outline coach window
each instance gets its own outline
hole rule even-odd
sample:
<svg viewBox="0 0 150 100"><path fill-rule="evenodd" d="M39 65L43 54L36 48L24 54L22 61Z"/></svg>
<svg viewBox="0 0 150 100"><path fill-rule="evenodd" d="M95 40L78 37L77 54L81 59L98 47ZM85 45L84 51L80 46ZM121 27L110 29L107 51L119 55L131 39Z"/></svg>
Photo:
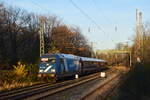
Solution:
<svg viewBox="0 0 150 100"><path fill-rule="evenodd" d="M61 64L60 62L61 66L61 72L64 73L65 71L64 59L60 59Z"/></svg>
<svg viewBox="0 0 150 100"><path fill-rule="evenodd" d="M79 61L81 67L83 67L83 62L81 58Z"/></svg>

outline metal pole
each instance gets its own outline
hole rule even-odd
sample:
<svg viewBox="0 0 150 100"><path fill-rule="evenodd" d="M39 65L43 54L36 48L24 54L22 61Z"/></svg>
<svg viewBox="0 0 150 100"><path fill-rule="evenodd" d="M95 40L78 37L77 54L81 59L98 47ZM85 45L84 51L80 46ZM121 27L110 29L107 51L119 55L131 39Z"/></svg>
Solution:
<svg viewBox="0 0 150 100"><path fill-rule="evenodd" d="M40 32L39 30L40 34L40 56L44 54L44 25L45 23L43 18L40 18Z"/></svg>
<svg viewBox="0 0 150 100"><path fill-rule="evenodd" d="M131 50L129 54L130 56L130 68L132 65L132 59Z"/></svg>
<svg viewBox="0 0 150 100"><path fill-rule="evenodd" d="M92 50L91 52L91 56L92 58L94 54L93 53L93 42L91 42L91 46Z"/></svg>

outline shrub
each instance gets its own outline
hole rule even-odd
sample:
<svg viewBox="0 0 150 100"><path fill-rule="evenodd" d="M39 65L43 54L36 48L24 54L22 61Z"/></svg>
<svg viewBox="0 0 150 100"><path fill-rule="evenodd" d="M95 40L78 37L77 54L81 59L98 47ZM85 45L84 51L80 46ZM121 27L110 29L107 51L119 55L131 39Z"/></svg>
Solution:
<svg viewBox="0 0 150 100"><path fill-rule="evenodd" d="M0 71L0 90L11 89L11 88L22 87L26 85L30 85L37 82L38 81L37 74L38 69L37 65L29 64L24 64L20 62L17 62L19 63L15 66L16 65L12 66L15 68L12 70Z"/></svg>
<svg viewBox="0 0 150 100"><path fill-rule="evenodd" d="M38 68L36 64L28 64L27 63L26 68L28 72L28 76L27 74L28 80L33 81L37 81L38 77L37 79Z"/></svg>
<svg viewBox="0 0 150 100"><path fill-rule="evenodd" d="M15 76L14 73L10 70L6 71L0 71L0 85L1 85L5 82L9 83L7 84L13 84L11 83L15 80Z"/></svg>
<svg viewBox="0 0 150 100"><path fill-rule="evenodd" d="M19 61L17 66L13 65L14 69L14 73L18 76L21 77L25 77L27 74L27 72L25 68L25 64L23 64L20 62Z"/></svg>

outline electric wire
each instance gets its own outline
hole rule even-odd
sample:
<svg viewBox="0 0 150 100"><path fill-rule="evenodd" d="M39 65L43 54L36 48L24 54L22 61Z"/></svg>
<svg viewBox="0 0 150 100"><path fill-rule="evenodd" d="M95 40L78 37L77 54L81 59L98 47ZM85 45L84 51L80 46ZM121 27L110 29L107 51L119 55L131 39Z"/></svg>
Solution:
<svg viewBox="0 0 150 100"><path fill-rule="evenodd" d="M93 3L96 9L101 12L101 13L105 20L114 26L117 26L115 25L114 24L109 18L109 17L104 14L103 10L99 7L97 7L97 2L96 4L95 0L91 0ZM99 12L98 15L100 15Z"/></svg>
<svg viewBox="0 0 150 100"><path fill-rule="evenodd" d="M95 24L97 28L105 34L107 33L93 20L88 14L87 14L76 4L73 0L69 0L73 6L77 9L89 20L94 24Z"/></svg>
<svg viewBox="0 0 150 100"><path fill-rule="evenodd" d="M95 24L99 31L103 32L106 36L107 35L105 31L96 23L93 19L80 8L73 0L69 0L73 6L77 9L89 20L94 24ZM32 0L30 0L33 4L40 8L40 9L45 10L49 12L49 10L41 6L36 2ZM113 42L114 42L112 39L110 40Z"/></svg>
<svg viewBox="0 0 150 100"><path fill-rule="evenodd" d="M102 9L100 9L100 6L98 9L97 4L95 1L96 0L91 0L97 10L101 10L100 11L105 20L107 21L114 26L115 26L115 31L117 31L117 26L113 24L113 23L104 13ZM115 43L113 39L109 36L111 41L114 43ZM99 12L98 15L100 15Z"/></svg>
<svg viewBox="0 0 150 100"><path fill-rule="evenodd" d="M30 0L33 4L40 8L40 9L45 10L48 12L51 12L49 10L44 7L40 6L39 3L36 2L32 0Z"/></svg>

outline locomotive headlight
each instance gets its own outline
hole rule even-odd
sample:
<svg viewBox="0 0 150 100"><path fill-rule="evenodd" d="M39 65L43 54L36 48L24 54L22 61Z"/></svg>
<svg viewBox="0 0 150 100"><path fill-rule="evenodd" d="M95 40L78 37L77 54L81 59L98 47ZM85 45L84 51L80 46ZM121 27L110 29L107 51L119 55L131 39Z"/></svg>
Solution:
<svg viewBox="0 0 150 100"><path fill-rule="evenodd" d="M47 66L49 66L48 62L46 65Z"/></svg>
<svg viewBox="0 0 150 100"><path fill-rule="evenodd" d="M43 70L39 70L39 72L43 72Z"/></svg>
<svg viewBox="0 0 150 100"><path fill-rule="evenodd" d="M55 72L55 69L51 69L51 72Z"/></svg>

